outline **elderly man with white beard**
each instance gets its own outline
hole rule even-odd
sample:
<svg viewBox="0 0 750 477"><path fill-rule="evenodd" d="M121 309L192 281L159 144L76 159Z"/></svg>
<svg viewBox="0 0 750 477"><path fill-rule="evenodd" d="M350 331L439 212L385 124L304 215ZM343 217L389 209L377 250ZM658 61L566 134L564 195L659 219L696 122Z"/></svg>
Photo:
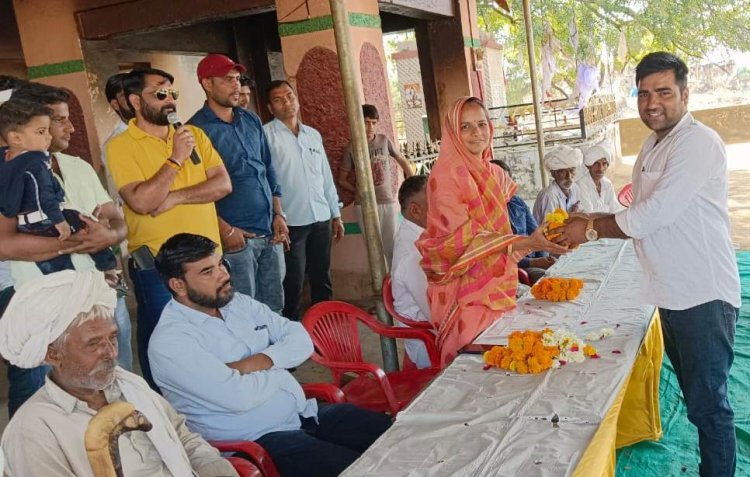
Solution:
<svg viewBox="0 0 750 477"><path fill-rule="evenodd" d="M544 164L555 181L539 192L533 208L533 215L538 224L545 223L545 215L559 208L569 212L585 212L580 201L580 191L578 185L574 182L576 169L582 164L582 152L578 149L565 146L560 146L544 155Z"/></svg>
<svg viewBox="0 0 750 477"><path fill-rule="evenodd" d="M140 377L117 366L117 327L112 317L116 299L115 291L108 286L101 271L67 271L42 277L26 283L18 289L0 323L0 353L14 365L25 368L48 364L51 368L46 384L19 409L5 430L2 439L2 450L7 460L5 471L9 477L40 476L89 477L93 475L84 444L84 437L88 424L100 408L117 401L129 402L154 425L149 432L134 431L122 436L119 442L120 459L126 476L133 477L195 476L204 477L238 476L232 466L198 435L189 431L183 418Z"/></svg>

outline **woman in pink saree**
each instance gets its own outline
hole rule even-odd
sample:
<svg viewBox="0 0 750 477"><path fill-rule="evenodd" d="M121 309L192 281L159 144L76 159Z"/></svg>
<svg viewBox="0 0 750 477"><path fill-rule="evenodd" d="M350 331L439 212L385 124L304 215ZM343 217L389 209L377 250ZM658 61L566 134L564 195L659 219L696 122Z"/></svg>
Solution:
<svg viewBox="0 0 750 477"><path fill-rule="evenodd" d="M437 341L441 354L441 363L444 367L451 362L462 347L470 343L496 319L515 306L517 283L517 262L532 251L544 250L558 255L568 250L545 239L541 226L531 237L512 235L506 204L518 187L503 170L491 165L493 127L486 109L479 99L465 96L456 101L446 116L442 130L442 139L439 157L430 175L427 188L428 212L427 227L416 244L423 258L421 263L428 280L428 294L432 317L438 331Z"/></svg>

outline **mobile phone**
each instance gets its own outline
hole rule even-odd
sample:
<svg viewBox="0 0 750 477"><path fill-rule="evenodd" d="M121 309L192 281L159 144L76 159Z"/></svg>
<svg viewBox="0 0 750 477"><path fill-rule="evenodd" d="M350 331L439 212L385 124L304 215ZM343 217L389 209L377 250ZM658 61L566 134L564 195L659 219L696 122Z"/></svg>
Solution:
<svg viewBox="0 0 750 477"><path fill-rule="evenodd" d="M150 270L155 269L155 261L154 256L148 246L144 245L135 250L130 254L139 270Z"/></svg>

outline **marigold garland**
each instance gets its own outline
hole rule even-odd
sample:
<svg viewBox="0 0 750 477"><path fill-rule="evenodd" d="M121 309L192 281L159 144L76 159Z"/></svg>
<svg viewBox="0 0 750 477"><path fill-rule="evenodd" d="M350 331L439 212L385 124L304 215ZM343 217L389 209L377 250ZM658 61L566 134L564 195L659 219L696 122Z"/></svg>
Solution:
<svg viewBox="0 0 750 477"><path fill-rule="evenodd" d="M542 299L555 302L562 301L568 301L573 300L579 295L583 285L583 281L575 278L549 277L544 277L535 284L531 289L532 295L537 299Z"/></svg>
<svg viewBox="0 0 750 477"><path fill-rule="evenodd" d="M494 346L483 355L486 368L495 367L515 372L519 374L537 374L551 368L557 368L570 362L583 362L586 357L595 359L599 358L596 348L583 342L574 334L566 330L557 330L545 329L541 331L526 330L512 332L509 337L507 346Z"/></svg>
<svg viewBox="0 0 750 477"><path fill-rule="evenodd" d="M566 221L569 217L567 211L561 208L557 208L552 212L545 214L545 222L544 235L548 240L552 240L561 235L560 233L551 233L555 229L564 226ZM567 248L571 250L578 248L578 245L572 245Z"/></svg>
<svg viewBox="0 0 750 477"><path fill-rule="evenodd" d="M563 226L565 222L569 217L567 212L564 209L558 208L552 212L545 214L545 223L547 224L545 230L545 235L548 240L552 240L561 234L558 233L554 234L549 232L555 229Z"/></svg>

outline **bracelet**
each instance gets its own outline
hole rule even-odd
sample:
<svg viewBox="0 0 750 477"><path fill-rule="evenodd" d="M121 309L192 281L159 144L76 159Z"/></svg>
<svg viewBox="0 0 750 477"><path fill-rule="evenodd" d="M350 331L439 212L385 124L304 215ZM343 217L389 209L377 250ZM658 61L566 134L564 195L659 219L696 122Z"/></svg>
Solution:
<svg viewBox="0 0 750 477"><path fill-rule="evenodd" d="M508 256L512 255L513 251L513 245L512 243L508 246L507 250L507 254Z"/></svg>
<svg viewBox="0 0 750 477"><path fill-rule="evenodd" d="M167 166L168 165L173 168L179 171L182 167L182 164L170 157L169 157L166 159L168 162Z"/></svg>
<svg viewBox="0 0 750 477"><path fill-rule="evenodd" d="M227 237L231 237L234 233L235 232L235 228L233 227L231 227L231 229L227 236Z"/></svg>

